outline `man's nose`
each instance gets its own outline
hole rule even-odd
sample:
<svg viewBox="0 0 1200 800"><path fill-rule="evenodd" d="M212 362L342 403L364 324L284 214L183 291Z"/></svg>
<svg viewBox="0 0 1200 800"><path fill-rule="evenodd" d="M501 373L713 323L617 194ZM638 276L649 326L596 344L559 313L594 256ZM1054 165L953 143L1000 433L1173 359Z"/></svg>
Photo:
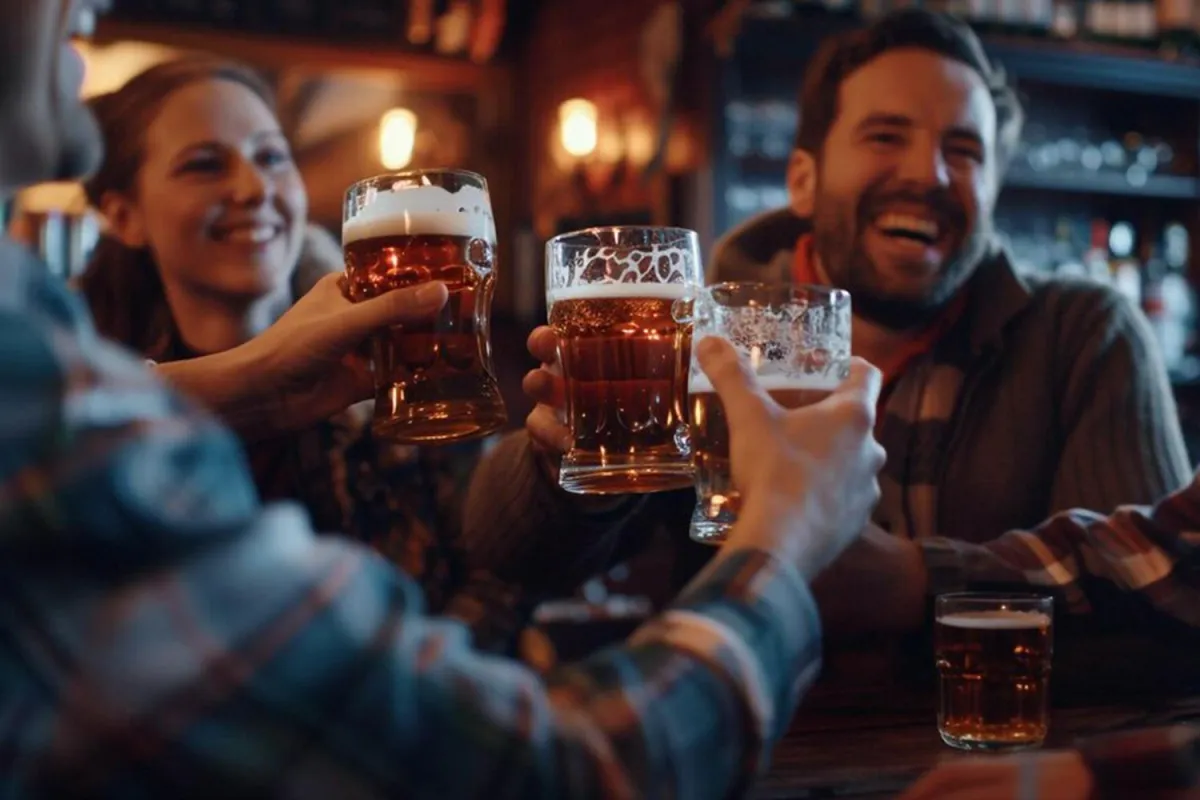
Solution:
<svg viewBox="0 0 1200 800"><path fill-rule="evenodd" d="M905 151L899 164L898 177L905 182L921 186L948 186L950 181L949 170L942 149L938 143L930 140L918 140L911 143Z"/></svg>

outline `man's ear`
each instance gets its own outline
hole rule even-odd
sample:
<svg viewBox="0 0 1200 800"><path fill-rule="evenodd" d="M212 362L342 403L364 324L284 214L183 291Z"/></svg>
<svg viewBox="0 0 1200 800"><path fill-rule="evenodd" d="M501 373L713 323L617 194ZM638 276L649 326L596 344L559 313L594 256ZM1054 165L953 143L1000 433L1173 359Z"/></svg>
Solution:
<svg viewBox="0 0 1200 800"><path fill-rule="evenodd" d="M813 217L816 188L816 160L812 153L804 149L797 148L792 151L788 164L786 177L791 211L797 216L805 219Z"/></svg>
<svg viewBox="0 0 1200 800"><path fill-rule="evenodd" d="M144 249L148 244L143 217L140 210L135 203L119 192L108 191L101 197L100 212L107 222L109 234L131 249Z"/></svg>

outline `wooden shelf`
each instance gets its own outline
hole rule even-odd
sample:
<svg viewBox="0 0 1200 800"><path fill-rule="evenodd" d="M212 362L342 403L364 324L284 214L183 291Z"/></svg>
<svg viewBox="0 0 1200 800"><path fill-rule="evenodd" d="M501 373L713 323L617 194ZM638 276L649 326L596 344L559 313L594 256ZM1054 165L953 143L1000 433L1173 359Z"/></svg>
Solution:
<svg viewBox="0 0 1200 800"><path fill-rule="evenodd" d="M983 40L988 54L1016 77L1050 84L1155 96L1200 99L1200 65L1174 62L1160 57L1153 51L1084 42L1074 42L1003 36L984 36Z"/></svg>
<svg viewBox="0 0 1200 800"><path fill-rule="evenodd" d="M505 64L477 64L464 59L371 44L328 43L301 36L279 36L214 29L200 26L191 27L104 19L100 22L95 40L100 45L127 40L151 42L188 51L201 51L236 59L249 59L257 65L278 68L300 66L309 70L332 69L366 69L405 73L408 87L429 91L453 91L476 90L490 79L511 69Z"/></svg>
<svg viewBox="0 0 1200 800"><path fill-rule="evenodd" d="M1131 185L1121 173L1070 174L1037 172L1026 167L1013 166L1005 177L1004 188L1037 190L1084 194L1137 197L1160 199L1195 200L1200 198L1200 179L1167 175L1151 175L1143 186Z"/></svg>
<svg viewBox="0 0 1200 800"><path fill-rule="evenodd" d="M1086 41L1065 41L1041 37L986 33L980 35L989 56L1017 78L1059 85L1155 96L1200 99L1200 64L1170 61L1151 49ZM749 19L745 25L741 47L746 48L739 57L782 65L803 65L823 37L859 27L863 24L853 17L815 12L784 19ZM789 80L795 80L795 70L787 74Z"/></svg>

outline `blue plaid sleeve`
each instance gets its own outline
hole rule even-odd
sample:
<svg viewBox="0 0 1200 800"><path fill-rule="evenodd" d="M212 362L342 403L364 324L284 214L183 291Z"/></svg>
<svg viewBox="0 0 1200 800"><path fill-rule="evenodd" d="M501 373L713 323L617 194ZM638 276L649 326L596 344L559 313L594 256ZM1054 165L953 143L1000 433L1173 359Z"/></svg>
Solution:
<svg viewBox="0 0 1200 800"><path fill-rule="evenodd" d="M645 626L625 644L542 679L517 662L479 653L462 623L426 616L418 587L377 556L345 540L316 537L296 507L259 508L236 442L221 426L163 389L139 364L95 339L64 297L34 280L13 304L10 285L0 285L0 684L0 794L59 796L535 797L723 796L742 787L761 766L820 660L816 607L796 571L765 554L748 550L725 558L700 577L669 612Z"/></svg>

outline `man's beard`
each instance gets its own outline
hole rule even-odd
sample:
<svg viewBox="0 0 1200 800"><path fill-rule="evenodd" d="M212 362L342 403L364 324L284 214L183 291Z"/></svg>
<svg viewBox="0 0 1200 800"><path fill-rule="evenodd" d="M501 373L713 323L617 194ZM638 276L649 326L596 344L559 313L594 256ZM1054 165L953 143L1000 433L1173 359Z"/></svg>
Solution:
<svg viewBox="0 0 1200 800"><path fill-rule="evenodd" d="M965 211L945 189L938 189L923 193L903 190L885 191L873 188L862 194L854 208L818 191L813 221L814 251L832 285L850 292L855 315L892 330L907 330L922 327L931 321L952 301L983 259L991 239L990 217L980 214L974 227L969 230ZM865 250L864 234L881 209L896 201L923 204L935 213L941 231L959 234L960 244L940 266L936 280L921 297L899 296L883 288L879 270Z"/></svg>

